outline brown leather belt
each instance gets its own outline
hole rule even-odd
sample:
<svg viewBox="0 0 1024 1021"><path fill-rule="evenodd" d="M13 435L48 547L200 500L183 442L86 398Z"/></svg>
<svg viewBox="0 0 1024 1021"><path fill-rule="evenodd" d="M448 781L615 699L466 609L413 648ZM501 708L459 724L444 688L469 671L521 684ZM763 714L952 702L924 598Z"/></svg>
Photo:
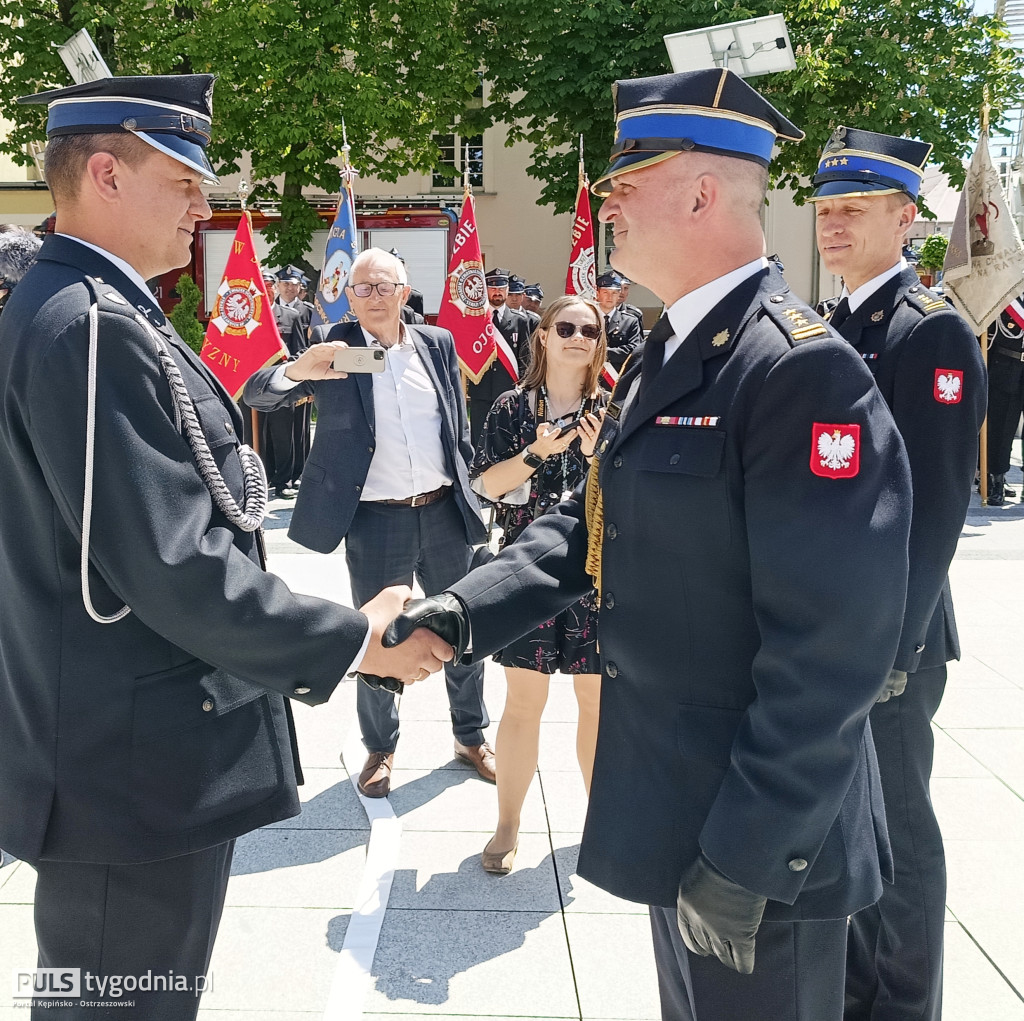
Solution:
<svg viewBox="0 0 1024 1021"><path fill-rule="evenodd" d="M1007 358L1020 362L1024 362L1024 351L1017 351L1005 348L997 345L993 345L993 351Z"/></svg>
<svg viewBox="0 0 1024 1021"><path fill-rule="evenodd" d="M449 495L452 490L452 486L446 484L433 491L402 499L388 499L373 501L369 501L377 504L393 506L420 507L440 501Z"/></svg>

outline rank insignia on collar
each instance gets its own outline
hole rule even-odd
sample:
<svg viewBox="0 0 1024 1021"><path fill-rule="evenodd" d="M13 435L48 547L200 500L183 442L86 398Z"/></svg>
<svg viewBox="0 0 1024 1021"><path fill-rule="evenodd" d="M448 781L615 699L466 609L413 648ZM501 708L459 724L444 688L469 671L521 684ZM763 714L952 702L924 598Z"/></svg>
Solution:
<svg viewBox="0 0 1024 1021"><path fill-rule="evenodd" d="M874 313L870 317L870 321L876 323L882 321L885 315L885 311L880 309Z"/></svg>
<svg viewBox="0 0 1024 1021"><path fill-rule="evenodd" d="M859 471L860 439L860 424L836 424L814 423L812 429L810 459L810 468L813 474L826 478L836 479L856 476Z"/></svg>
<svg viewBox="0 0 1024 1021"><path fill-rule="evenodd" d="M963 392L963 370L936 368L935 373L933 397L941 404L953 404L958 403L962 400Z"/></svg>
<svg viewBox="0 0 1024 1021"><path fill-rule="evenodd" d="M729 339L729 333L728 329L723 329L713 337L711 342L713 347L720 347L726 345Z"/></svg>

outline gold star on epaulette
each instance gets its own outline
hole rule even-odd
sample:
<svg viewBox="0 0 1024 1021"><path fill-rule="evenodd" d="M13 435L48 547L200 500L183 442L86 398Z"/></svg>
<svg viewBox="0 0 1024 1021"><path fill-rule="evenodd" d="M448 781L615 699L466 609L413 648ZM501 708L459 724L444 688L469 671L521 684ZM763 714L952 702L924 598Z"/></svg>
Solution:
<svg viewBox="0 0 1024 1021"><path fill-rule="evenodd" d="M720 347L725 345L729 339L729 329L724 329L713 337L711 342L713 347Z"/></svg>
<svg viewBox="0 0 1024 1021"><path fill-rule="evenodd" d="M840 161L841 165L845 166L848 165L849 161L847 158L842 158Z"/></svg>

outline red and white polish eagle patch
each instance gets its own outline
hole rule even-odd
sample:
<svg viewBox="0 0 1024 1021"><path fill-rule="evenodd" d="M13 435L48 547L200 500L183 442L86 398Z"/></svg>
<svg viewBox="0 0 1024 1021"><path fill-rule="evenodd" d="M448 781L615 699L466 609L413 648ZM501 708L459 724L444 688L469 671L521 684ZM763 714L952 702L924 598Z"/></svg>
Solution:
<svg viewBox="0 0 1024 1021"><path fill-rule="evenodd" d="M935 372L934 387L934 399L941 404L955 404L961 401L963 394L963 370L937 368Z"/></svg>
<svg viewBox="0 0 1024 1021"><path fill-rule="evenodd" d="M849 478L857 475L859 471L860 449L860 424L838 424L814 423L812 429L810 460L811 471L816 475L826 478Z"/></svg>

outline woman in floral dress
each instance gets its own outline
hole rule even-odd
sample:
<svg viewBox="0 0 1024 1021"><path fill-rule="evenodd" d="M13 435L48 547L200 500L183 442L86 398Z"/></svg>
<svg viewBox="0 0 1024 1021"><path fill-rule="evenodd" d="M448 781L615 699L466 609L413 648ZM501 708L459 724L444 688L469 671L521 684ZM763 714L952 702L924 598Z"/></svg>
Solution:
<svg viewBox="0 0 1024 1021"><path fill-rule="evenodd" d="M598 383L606 355L604 319L594 302L574 295L556 299L543 315L531 339L531 365L517 387L499 396L487 416L471 471L476 490L498 504L504 544L514 541L532 520L565 498L585 479L603 418L605 400ZM499 818L496 830L481 855L483 869L503 876L511 871L517 849L521 809L537 767L540 720L547 699L550 675L557 671L572 675L579 711L576 747L585 786L589 795L597 731L600 686L595 591L505 649L495 657L505 668L508 695L495 742Z"/></svg>

